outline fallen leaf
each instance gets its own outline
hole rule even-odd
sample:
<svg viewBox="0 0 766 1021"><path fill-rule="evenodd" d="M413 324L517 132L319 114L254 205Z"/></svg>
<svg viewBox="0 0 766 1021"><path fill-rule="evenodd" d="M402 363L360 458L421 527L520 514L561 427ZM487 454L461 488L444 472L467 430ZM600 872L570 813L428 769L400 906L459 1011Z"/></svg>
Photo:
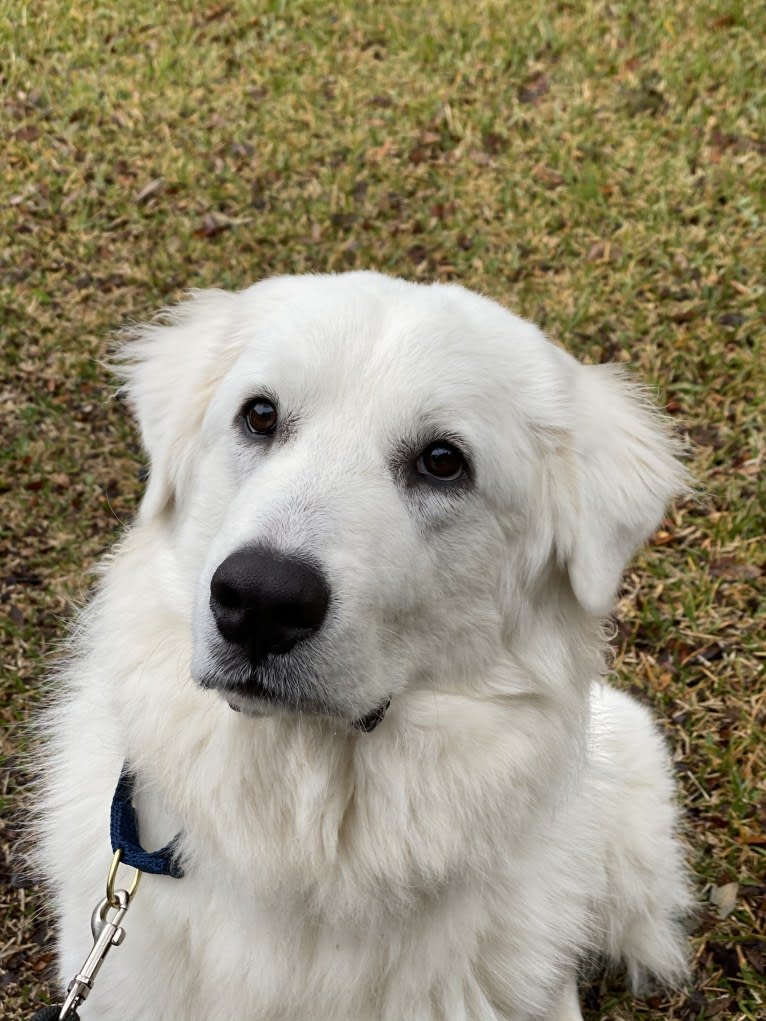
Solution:
<svg viewBox="0 0 766 1021"><path fill-rule="evenodd" d="M748 846L766 847L766 833L762 832L754 832L748 829L744 826L740 826L740 839L742 843Z"/></svg>
<svg viewBox="0 0 766 1021"><path fill-rule="evenodd" d="M616 262L621 258L622 250L619 245L615 245L610 241L596 241L588 251L587 258L589 262Z"/></svg>
<svg viewBox="0 0 766 1021"><path fill-rule="evenodd" d="M493 131L489 131L484 134L482 139L484 148L487 153L491 155L496 155L505 150L508 145L508 141L506 137L499 133Z"/></svg>
<svg viewBox="0 0 766 1021"><path fill-rule="evenodd" d="M204 21L209 23L218 19L230 13L231 11L231 5L224 3L211 7L204 11L202 16Z"/></svg>
<svg viewBox="0 0 766 1021"><path fill-rule="evenodd" d="M673 679L673 673L669 671L662 671L659 675L655 683L654 687L658 690L662 691L668 688Z"/></svg>
<svg viewBox="0 0 766 1021"><path fill-rule="evenodd" d="M674 534L671 532L664 529L658 529L651 537L650 541L652 545L666 545L672 542L674 538Z"/></svg>
<svg viewBox="0 0 766 1021"><path fill-rule="evenodd" d="M528 78L518 89L518 97L520 102L527 104L537 104L544 95L549 91L550 87L549 81L546 75L542 72L538 72Z"/></svg>
<svg viewBox="0 0 766 1021"><path fill-rule="evenodd" d="M724 1011L729 1011L736 1002L732 997L725 995L708 1001L705 1010L704 1016L706 1019L721 1016Z"/></svg>
<svg viewBox="0 0 766 1021"><path fill-rule="evenodd" d="M724 919L728 917L735 908L739 884L736 882L732 882L713 888L710 895L710 901L717 909L717 914L719 919Z"/></svg>
<svg viewBox="0 0 766 1021"><path fill-rule="evenodd" d="M150 181L135 194L135 203L140 204L146 202L148 199L162 191L165 183L161 176Z"/></svg>
<svg viewBox="0 0 766 1021"><path fill-rule="evenodd" d="M222 213L207 213L203 218L201 226L194 232L197 237L213 237L232 227L250 222L251 218L247 217L232 218Z"/></svg>
<svg viewBox="0 0 766 1021"><path fill-rule="evenodd" d="M726 556L712 561L709 570L711 576L727 580L752 580L760 577L761 573L760 567L749 563L738 561L733 557Z"/></svg>
<svg viewBox="0 0 766 1021"><path fill-rule="evenodd" d="M564 184L565 180L564 176L551 168L541 164L537 164L532 171L532 175L545 186L551 188L555 188Z"/></svg>
<svg viewBox="0 0 766 1021"><path fill-rule="evenodd" d="M754 940L750 941L746 941L741 945L746 958L751 967L760 975L766 975L766 941L762 940Z"/></svg>

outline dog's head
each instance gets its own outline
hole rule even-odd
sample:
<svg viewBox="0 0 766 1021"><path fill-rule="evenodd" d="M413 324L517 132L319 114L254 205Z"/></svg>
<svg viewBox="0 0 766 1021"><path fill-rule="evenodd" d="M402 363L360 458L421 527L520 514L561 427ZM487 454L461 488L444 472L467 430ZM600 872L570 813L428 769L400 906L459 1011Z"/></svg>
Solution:
<svg viewBox="0 0 766 1021"><path fill-rule="evenodd" d="M626 561L659 521L667 500L682 488L684 475L665 426L639 393L612 367L581 365L529 325L496 304L456 286L418 286L367 272L332 276L275 278L238 293L200 291L160 321L138 329L123 361L128 393L136 409L152 468L137 526L165 529L170 592L192 629L192 675L200 686L218 690L234 708L259 713L288 708L335 715L369 729L381 718L390 699L408 687L462 689L496 667L529 625L529 606L582 620L608 613Z"/></svg>

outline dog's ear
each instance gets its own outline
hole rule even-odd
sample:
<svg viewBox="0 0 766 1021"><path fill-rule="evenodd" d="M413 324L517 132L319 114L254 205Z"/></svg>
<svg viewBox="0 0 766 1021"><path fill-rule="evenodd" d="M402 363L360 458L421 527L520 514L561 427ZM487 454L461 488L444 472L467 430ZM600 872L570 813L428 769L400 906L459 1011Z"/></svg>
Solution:
<svg viewBox="0 0 766 1021"><path fill-rule="evenodd" d="M628 381L617 366L576 364L574 391L574 419L569 476L574 491L570 493L565 556L572 588L580 604L593 615L604 616L611 611L623 569L634 552L661 522L668 500L687 490L687 473L678 459L680 447L667 424L639 386Z"/></svg>
<svg viewBox="0 0 766 1021"><path fill-rule="evenodd" d="M151 322L127 328L113 365L123 382L123 390L138 420L144 447L150 459L149 479L139 512L139 519L148 520L168 507L187 475L194 448L193 439L198 434L213 390L232 362L235 351L231 329L233 305L238 295L220 290L192 291L183 302L162 312Z"/></svg>

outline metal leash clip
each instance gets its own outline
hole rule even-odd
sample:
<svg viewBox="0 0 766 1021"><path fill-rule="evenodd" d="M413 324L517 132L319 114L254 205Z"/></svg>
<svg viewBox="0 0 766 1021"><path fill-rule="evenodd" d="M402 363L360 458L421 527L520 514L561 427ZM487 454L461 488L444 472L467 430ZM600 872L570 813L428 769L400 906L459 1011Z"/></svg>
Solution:
<svg viewBox="0 0 766 1021"><path fill-rule="evenodd" d="M94 942L91 950L80 969L68 986L66 998L58 1015L59 1021L66 1021L70 1014L76 1016L77 1009L86 999L93 987L93 983L98 972L111 947L120 945L124 941L125 931L121 925L137 888L141 873L137 870L129 891L115 888L116 876L121 857L121 852L118 848L114 855L107 882L106 896L94 909L91 919L91 928ZM115 912L110 917L110 911Z"/></svg>

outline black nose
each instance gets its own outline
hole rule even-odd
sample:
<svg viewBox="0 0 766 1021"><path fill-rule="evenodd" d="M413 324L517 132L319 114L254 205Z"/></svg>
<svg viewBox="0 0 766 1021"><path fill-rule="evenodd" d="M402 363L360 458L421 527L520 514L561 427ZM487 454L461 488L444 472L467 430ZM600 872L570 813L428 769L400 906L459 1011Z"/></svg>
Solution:
<svg viewBox="0 0 766 1021"><path fill-rule="evenodd" d="M314 634L323 624L330 599L329 586L317 567L304 560L259 547L247 547L234 552L219 565L211 580L210 606L220 634L227 640L243 648L253 666L269 655L285 653L298 643Z"/></svg>

